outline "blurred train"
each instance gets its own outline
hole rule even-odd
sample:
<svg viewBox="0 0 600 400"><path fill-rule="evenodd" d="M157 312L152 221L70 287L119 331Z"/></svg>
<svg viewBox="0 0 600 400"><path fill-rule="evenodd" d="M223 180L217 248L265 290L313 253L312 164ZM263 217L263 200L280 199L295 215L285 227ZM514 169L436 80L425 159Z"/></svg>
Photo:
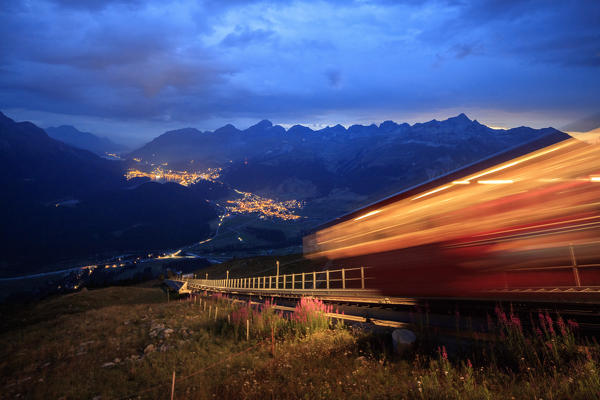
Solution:
<svg viewBox="0 0 600 400"><path fill-rule="evenodd" d="M599 299L600 289L600 146L557 135L541 139L474 164L395 195L326 224L304 238L305 257L334 260L335 264L369 267L369 288L379 289L386 296L443 297L475 297L500 296L512 293L548 294L557 299L566 294Z"/></svg>

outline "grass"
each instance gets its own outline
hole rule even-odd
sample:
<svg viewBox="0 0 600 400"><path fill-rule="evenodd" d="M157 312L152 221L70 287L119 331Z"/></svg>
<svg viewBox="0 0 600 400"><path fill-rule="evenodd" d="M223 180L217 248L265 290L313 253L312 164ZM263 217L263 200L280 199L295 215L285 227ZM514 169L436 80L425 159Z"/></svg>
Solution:
<svg viewBox="0 0 600 400"><path fill-rule="evenodd" d="M542 334L529 334L509 313L492 315L490 329L500 335L498 340L475 340L469 346L444 343L424 329L418 332L418 342L413 349L400 355L393 352L389 332L373 332L355 327L334 326L323 315L324 305L305 299L292 315L283 315L267 304L258 308L243 304L234 304L221 297L167 303L165 294L158 286L141 285L90 290L45 300L33 306L3 311L4 323L0 337L1 398L68 399L169 398L173 370L177 376L175 396L180 399L261 399L265 398L300 399L362 398L505 399L588 399L600 397L598 345L580 340L574 327L552 315L552 325L544 314L545 331L536 323ZM246 341L245 320L250 320L250 340ZM272 356L271 326L275 337L275 357ZM143 354L150 344L155 350Z"/></svg>

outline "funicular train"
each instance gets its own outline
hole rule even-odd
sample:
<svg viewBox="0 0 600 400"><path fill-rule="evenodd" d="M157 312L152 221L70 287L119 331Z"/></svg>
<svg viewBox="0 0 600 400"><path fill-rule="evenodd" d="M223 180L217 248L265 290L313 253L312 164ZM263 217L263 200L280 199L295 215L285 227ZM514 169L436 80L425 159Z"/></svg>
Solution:
<svg viewBox="0 0 600 400"><path fill-rule="evenodd" d="M369 286L388 296L449 297L482 297L529 293L533 295L549 294L558 299L565 295L569 299L600 299L600 147L571 138L566 139L549 136L492 157L390 197L328 223L304 238L304 252L307 257L333 260L337 264L369 267Z"/></svg>

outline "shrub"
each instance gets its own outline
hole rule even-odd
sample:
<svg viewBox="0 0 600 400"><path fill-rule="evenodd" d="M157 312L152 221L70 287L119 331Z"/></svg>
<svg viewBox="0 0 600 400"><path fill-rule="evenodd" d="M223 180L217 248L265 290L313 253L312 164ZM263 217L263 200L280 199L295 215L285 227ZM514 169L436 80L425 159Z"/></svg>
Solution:
<svg viewBox="0 0 600 400"><path fill-rule="evenodd" d="M330 319L326 314L332 312L332 306L324 304L323 302L318 299L307 297L303 297L295 308L292 318L292 321L295 329L298 333L305 334L321 330L328 329L330 325Z"/></svg>

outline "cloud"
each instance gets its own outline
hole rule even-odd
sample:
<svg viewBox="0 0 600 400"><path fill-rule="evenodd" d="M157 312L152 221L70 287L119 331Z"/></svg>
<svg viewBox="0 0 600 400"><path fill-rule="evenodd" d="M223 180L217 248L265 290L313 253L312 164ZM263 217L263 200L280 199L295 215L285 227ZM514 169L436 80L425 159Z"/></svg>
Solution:
<svg viewBox="0 0 600 400"><path fill-rule="evenodd" d="M342 79L341 71L337 69L330 69L325 72L325 74L330 86L334 88L339 88L341 83L341 77Z"/></svg>
<svg viewBox="0 0 600 400"><path fill-rule="evenodd" d="M252 30L247 27L236 26L235 31L227 35L221 42L224 46L229 47L239 47L246 46L253 43L261 44L268 40L274 36L274 32L269 30L261 29L256 29Z"/></svg>
<svg viewBox="0 0 600 400"><path fill-rule="evenodd" d="M157 0L33 0L29 2L6 0L0 8L0 107L44 112L48 115L66 115L122 123L147 129L148 121L162 121L205 129L214 122L269 118L281 122L303 122L359 115L366 120L391 118L401 112L410 116L433 110L482 108L510 113L516 110L571 121L600 108L598 69L600 65L600 4L596 1L572 3L536 0L467 2L454 0L398 1L216 1L180 0L168 3Z"/></svg>

